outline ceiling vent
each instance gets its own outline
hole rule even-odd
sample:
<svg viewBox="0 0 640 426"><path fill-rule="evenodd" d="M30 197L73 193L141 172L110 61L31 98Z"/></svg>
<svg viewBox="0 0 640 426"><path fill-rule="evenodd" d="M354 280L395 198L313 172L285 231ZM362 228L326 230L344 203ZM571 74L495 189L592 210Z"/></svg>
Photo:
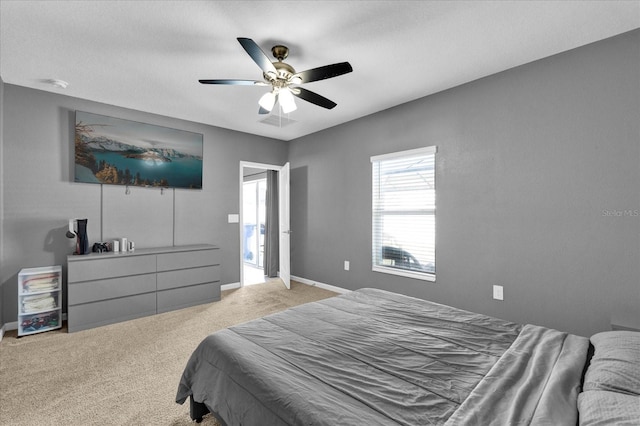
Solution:
<svg viewBox="0 0 640 426"><path fill-rule="evenodd" d="M279 115L274 114L270 115L266 118L260 121L261 123L278 127L283 127L296 123L296 121Z"/></svg>

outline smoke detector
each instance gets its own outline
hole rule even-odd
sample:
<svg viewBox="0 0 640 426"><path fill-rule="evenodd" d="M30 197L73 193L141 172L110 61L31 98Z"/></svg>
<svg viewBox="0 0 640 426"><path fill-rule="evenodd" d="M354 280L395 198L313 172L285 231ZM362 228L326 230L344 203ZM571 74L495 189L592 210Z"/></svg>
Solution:
<svg viewBox="0 0 640 426"><path fill-rule="evenodd" d="M57 88L64 89L65 89L68 87L69 83L65 81L57 79L50 79L46 81L49 84Z"/></svg>

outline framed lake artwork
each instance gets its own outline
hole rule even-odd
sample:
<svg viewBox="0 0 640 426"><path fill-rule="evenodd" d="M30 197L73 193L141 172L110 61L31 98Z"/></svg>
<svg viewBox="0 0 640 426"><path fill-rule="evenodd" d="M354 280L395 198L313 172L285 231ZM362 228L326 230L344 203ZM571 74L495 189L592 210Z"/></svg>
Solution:
<svg viewBox="0 0 640 426"><path fill-rule="evenodd" d="M173 188L202 189L203 151L203 135L191 132L80 111L76 111L74 140L75 150L74 182L150 187Z"/></svg>

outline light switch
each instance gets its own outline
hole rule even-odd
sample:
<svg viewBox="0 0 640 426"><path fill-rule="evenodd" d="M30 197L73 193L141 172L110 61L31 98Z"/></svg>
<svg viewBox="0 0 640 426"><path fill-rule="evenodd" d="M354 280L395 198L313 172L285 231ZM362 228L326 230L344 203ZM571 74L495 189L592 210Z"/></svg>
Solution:
<svg viewBox="0 0 640 426"><path fill-rule="evenodd" d="M495 285L493 285L493 298L497 300L504 300L503 293L503 286Z"/></svg>
<svg viewBox="0 0 640 426"><path fill-rule="evenodd" d="M350 262L347 260L345 260L344 263L344 269L345 271L349 271L350 267Z"/></svg>
<svg viewBox="0 0 640 426"><path fill-rule="evenodd" d="M239 223L239 215L237 214L229 214L228 217L228 223Z"/></svg>

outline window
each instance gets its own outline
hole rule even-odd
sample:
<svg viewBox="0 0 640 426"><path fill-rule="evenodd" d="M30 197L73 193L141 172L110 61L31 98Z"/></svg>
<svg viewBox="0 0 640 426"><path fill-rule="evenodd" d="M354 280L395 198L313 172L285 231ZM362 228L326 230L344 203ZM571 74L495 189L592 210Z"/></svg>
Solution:
<svg viewBox="0 0 640 426"><path fill-rule="evenodd" d="M399 275L431 281L435 281L435 160L436 146L371 157L372 167L372 262L374 271Z"/></svg>

